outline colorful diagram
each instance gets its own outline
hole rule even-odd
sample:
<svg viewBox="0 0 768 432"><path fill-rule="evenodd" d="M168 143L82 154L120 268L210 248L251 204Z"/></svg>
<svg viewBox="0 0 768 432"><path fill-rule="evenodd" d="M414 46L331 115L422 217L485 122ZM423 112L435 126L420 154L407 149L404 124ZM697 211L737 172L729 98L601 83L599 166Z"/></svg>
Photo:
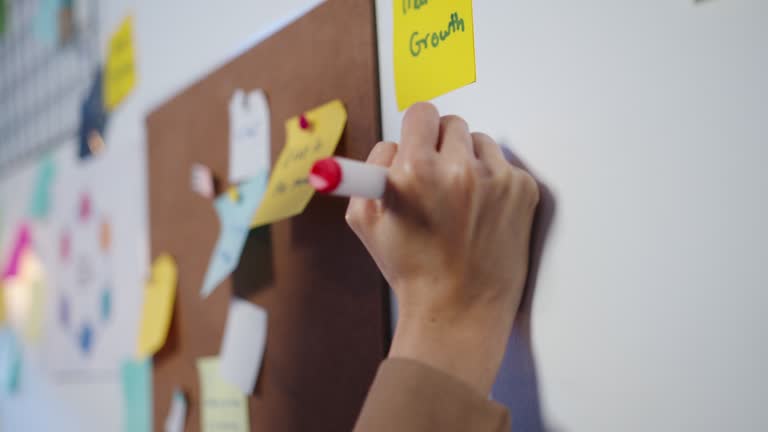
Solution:
<svg viewBox="0 0 768 432"><path fill-rule="evenodd" d="M71 222L62 227L59 238L58 257L62 277L59 284L56 312L60 329L71 336L71 343L75 344L82 356L88 356L99 341L99 336L109 323L112 312L113 288L111 278L111 262L112 236L109 218L97 210L88 192L82 192L79 198Z"/></svg>

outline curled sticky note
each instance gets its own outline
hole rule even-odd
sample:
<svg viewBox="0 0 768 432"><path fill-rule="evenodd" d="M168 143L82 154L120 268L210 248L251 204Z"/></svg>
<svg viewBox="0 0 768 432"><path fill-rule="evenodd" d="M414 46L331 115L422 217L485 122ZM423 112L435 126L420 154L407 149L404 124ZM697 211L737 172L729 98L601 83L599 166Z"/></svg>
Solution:
<svg viewBox="0 0 768 432"><path fill-rule="evenodd" d="M171 322L178 278L176 262L170 254L163 254L156 258L152 265L150 277L145 286L144 295L144 302L137 349L138 356L142 358L154 355L165 343Z"/></svg>

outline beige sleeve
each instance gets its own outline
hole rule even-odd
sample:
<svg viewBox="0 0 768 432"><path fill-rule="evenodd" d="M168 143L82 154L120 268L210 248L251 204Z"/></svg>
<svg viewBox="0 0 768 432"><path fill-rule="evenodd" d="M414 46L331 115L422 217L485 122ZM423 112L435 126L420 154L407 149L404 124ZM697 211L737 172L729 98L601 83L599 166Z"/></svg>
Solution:
<svg viewBox="0 0 768 432"><path fill-rule="evenodd" d="M394 358L385 360L380 366L355 427L354 432L377 432L381 431L418 432L424 431L461 432L473 431L480 432L510 432L510 417L506 408L479 394L467 384L443 372L416 361Z"/></svg>

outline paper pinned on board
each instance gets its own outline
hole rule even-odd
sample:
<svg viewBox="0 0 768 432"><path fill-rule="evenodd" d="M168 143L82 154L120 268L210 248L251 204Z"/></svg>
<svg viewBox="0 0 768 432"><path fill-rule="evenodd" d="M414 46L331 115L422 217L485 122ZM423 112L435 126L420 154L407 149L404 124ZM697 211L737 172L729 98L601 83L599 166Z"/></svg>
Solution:
<svg viewBox="0 0 768 432"><path fill-rule="evenodd" d="M190 173L190 186L193 192L207 199L212 199L215 194L215 180L211 170L207 166L198 163L194 163L191 168Z"/></svg>
<svg viewBox="0 0 768 432"><path fill-rule="evenodd" d="M267 97L263 90L259 89L248 92L238 89L233 95L229 104L229 183L240 183L262 172L269 173L270 157L270 113Z"/></svg>
<svg viewBox="0 0 768 432"><path fill-rule="evenodd" d="M150 359L146 359L141 361L125 360L121 366L121 374L123 394L123 430L127 432L151 432L152 428L152 363Z"/></svg>
<svg viewBox="0 0 768 432"><path fill-rule="evenodd" d="M160 350L165 343L172 318L178 277L176 262L170 254L162 254L156 258L151 268L151 274L145 286L143 310L137 346L137 353L140 358L150 357Z"/></svg>
<svg viewBox="0 0 768 432"><path fill-rule="evenodd" d="M112 35L109 42L104 75L104 105L108 111L112 111L118 105L131 93L136 83L136 70L133 31L133 16L127 16Z"/></svg>
<svg viewBox="0 0 768 432"><path fill-rule="evenodd" d="M273 169L267 191L251 223L252 228L272 223L301 213L305 209L315 191L308 182L308 174L313 163L318 159L331 156L339 143L347 121L347 112L341 100L334 100L305 113L304 117L308 123L307 128L301 126L301 116L290 118L285 122L286 136L286 143Z"/></svg>
<svg viewBox="0 0 768 432"><path fill-rule="evenodd" d="M197 364L200 386L201 431L206 432L246 432L250 431L248 407L246 396L235 387L222 380L219 374L219 357L206 357L197 359Z"/></svg>
<svg viewBox="0 0 768 432"><path fill-rule="evenodd" d="M239 389L245 394L252 393L259 374L266 345L268 320L268 315L265 309L246 300L234 298L230 303L225 329L219 356L220 361L219 370L221 378Z"/></svg>
<svg viewBox="0 0 768 432"><path fill-rule="evenodd" d="M50 191L55 174L55 163L51 155L48 155L43 158L38 167L29 207L29 211L30 217L37 219L45 218L48 214L51 200Z"/></svg>
<svg viewBox="0 0 768 432"><path fill-rule="evenodd" d="M178 388L174 390L171 401L171 406L164 424L164 432L184 432L187 413L187 401L183 391Z"/></svg>
<svg viewBox="0 0 768 432"><path fill-rule="evenodd" d="M267 181L267 172L262 172L236 187L230 188L233 193L228 192L221 195L213 202L220 221L220 234L211 256L201 292L202 297L207 297L237 266L250 229L249 223L263 197Z"/></svg>
<svg viewBox="0 0 768 432"><path fill-rule="evenodd" d="M397 104L399 110L403 110L416 102L426 101L476 81L476 73L472 0L439 1L417 0L397 0L392 2L394 18L393 41L394 70Z"/></svg>

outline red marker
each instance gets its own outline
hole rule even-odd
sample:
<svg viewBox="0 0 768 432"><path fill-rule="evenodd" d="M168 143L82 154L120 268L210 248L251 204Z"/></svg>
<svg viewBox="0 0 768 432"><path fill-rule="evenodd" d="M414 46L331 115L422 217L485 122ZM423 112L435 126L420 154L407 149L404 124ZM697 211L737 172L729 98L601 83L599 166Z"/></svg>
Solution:
<svg viewBox="0 0 768 432"><path fill-rule="evenodd" d="M340 157L329 157L315 162L311 169L309 176L309 183L319 192L327 194L350 197L362 197L372 199L380 199L383 195L386 188L387 178L387 168Z"/></svg>

